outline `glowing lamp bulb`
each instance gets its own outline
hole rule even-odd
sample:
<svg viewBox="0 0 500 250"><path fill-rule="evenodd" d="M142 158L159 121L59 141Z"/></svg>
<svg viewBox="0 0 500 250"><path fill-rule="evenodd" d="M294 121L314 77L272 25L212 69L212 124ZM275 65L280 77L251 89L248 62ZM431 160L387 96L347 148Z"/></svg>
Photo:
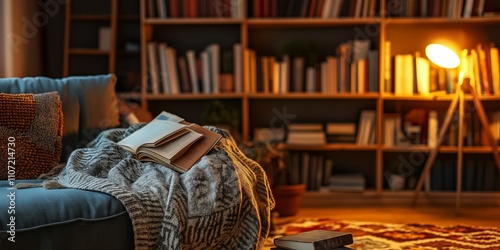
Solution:
<svg viewBox="0 0 500 250"><path fill-rule="evenodd" d="M443 45L439 44L430 44L426 47L425 52L430 61L439 66L444 68L451 69L456 68L458 67L460 63L460 59L457 54L447 47Z"/></svg>

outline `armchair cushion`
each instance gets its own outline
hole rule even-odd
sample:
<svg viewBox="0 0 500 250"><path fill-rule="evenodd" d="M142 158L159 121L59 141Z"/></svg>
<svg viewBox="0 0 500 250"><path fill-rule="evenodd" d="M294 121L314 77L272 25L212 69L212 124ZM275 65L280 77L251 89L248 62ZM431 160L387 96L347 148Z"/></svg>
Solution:
<svg viewBox="0 0 500 250"><path fill-rule="evenodd" d="M119 115L117 105L117 99L115 91L116 77L112 74L105 75L85 76L74 76L65 78L55 79L44 77L6 78L0 79L0 92L13 94L24 93L40 93L56 91L59 93L62 103L62 108L64 116L63 143L61 161L66 161L67 157L74 149L83 147L97 136L102 131L119 125Z"/></svg>
<svg viewBox="0 0 500 250"><path fill-rule="evenodd" d="M36 178L41 174L46 173L58 163L60 159L62 145L63 119L61 103L57 92L51 92L42 94L6 94L0 93L0 107L2 107L2 112L0 112L0 141L4 142L0 145L0 152L6 157L0 157L0 179L29 179Z"/></svg>

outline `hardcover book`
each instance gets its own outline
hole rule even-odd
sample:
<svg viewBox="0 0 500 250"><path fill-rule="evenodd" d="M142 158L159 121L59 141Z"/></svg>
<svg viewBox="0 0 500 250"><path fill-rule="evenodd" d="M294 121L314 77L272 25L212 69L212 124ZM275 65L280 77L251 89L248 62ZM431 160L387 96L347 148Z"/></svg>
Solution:
<svg viewBox="0 0 500 250"><path fill-rule="evenodd" d="M351 233L335 231L318 229L300 233L292 235L283 236L274 240L274 243L277 247L285 249L316 250L328 250L341 247L345 245L353 244L353 238Z"/></svg>

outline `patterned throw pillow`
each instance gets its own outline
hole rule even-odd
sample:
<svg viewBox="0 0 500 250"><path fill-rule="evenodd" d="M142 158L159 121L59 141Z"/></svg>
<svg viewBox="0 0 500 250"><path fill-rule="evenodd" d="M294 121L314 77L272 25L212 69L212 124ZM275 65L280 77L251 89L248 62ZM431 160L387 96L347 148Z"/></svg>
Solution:
<svg viewBox="0 0 500 250"><path fill-rule="evenodd" d="M62 104L58 92L50 92L39 94L8 94L0 93L0 179L33 179L53 168L59 162L62 146L63 122Z"/></svg>

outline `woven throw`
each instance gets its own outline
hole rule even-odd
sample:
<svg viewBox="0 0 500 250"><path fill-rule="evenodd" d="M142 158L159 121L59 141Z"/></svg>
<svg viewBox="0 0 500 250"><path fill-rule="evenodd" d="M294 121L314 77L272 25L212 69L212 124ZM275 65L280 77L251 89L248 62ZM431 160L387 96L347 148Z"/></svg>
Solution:
<svg viewBox="0 0 500 250"><path fill-rule="evenodd" d="M0 150L2 157L0 157L0 179L33 179L50 170L59 162L62 146L63 117L62 112L62 105L59 96L57 92L51 92L40 94L8 94L0 93Z"/></svg>
<svg viewBox="0 0 500 250"><path fill-rule="evenodd" d="M187 249L193 250L224 249L231 250L262 249L270 228L270 212L274 205L270 187L264 171L257 163L248 158L241 152L228 132L212 127L207 127L215 132L220 133L223 137L216 147L184 174L180 174L165 166L156 163L139 161L129 152L120 147L117 142L141 128L145 124L138 124L126 129L111 129L103 132L85 148L75 150L70 156L64 170L43 182L46 188L68 187L102 192L112 195L121 201L128 212L134 228L135 246L136 250Z"/></svg>

